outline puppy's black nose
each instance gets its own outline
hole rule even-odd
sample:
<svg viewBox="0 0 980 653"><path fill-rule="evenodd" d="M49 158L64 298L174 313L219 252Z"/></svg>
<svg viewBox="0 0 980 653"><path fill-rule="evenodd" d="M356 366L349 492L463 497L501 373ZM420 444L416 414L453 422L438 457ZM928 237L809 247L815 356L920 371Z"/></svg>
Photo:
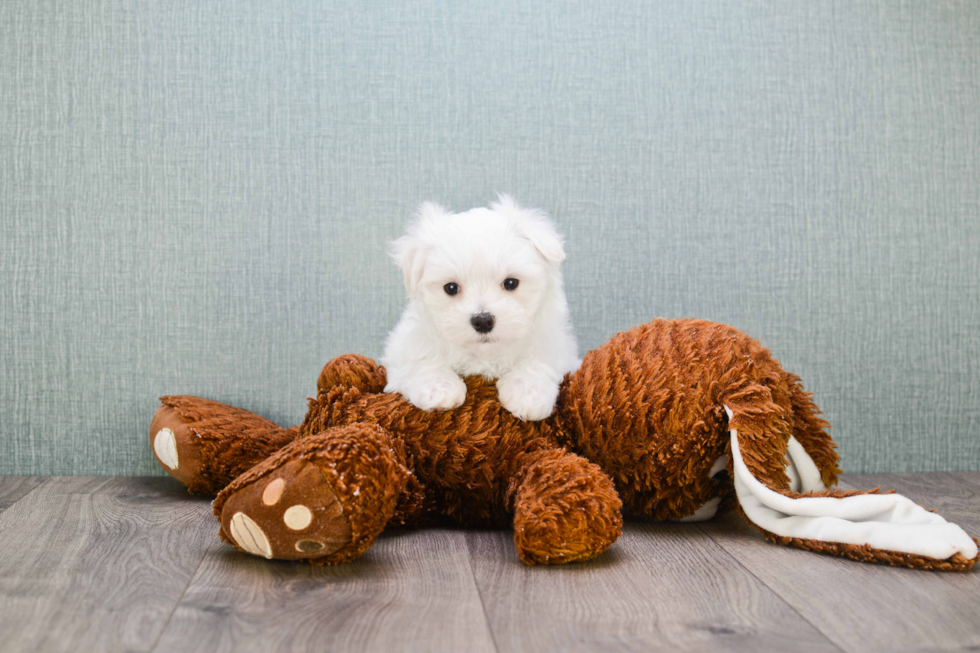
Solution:
<svg viewBox="0 0 980 653"><path fill-rule="evenodd" d="M473 327L478 333L485 334L490 332L493 328L495 320L494 315L484 312L472 316L470 321Z"/></svg>

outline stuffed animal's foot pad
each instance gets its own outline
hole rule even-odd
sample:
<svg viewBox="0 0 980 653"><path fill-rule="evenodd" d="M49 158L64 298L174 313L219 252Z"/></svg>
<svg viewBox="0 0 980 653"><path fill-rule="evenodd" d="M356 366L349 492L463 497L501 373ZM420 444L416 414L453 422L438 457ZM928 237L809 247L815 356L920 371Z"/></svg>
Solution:
<svg viewBox="0 0 980 653"><path fill-rule="evenodd" d="M232 517L229 524L232 537L239 546L254 555L260 555L268 558L272 558L272 550L268 538L255 521L242 512L237 512Z"/></svg>
<svg viewBox="0 0 980 653"><path fill-rule="evenodd" d="M177 450L176 441L173 431L169 428L164 427L158 430L154 436L153 441L153 449L160 463L167 468L176 470L179 466L179 458Z"/></svg>
<svg viewBox="0 0 980 653"><path fill-rule="evenodd" d="M149 434L152 449L158 462L165 471L186 485L193 484L197 479L201 464L201 455L194 441L193 431L189 426L190 422L183 417L177 410L164 404L156 412L151 422Z"/></svg>
<svg viewBox="0 0 980 653"><path fill-rule="evenodd" d="M241 549L254 555L271 558L292 560L318 558L338 551L351 541L351 529L341 504L332 488L318 468L308 461L294 460L252 482L237 489L226 500L221 510L222 529L228 538Z"/></svg>

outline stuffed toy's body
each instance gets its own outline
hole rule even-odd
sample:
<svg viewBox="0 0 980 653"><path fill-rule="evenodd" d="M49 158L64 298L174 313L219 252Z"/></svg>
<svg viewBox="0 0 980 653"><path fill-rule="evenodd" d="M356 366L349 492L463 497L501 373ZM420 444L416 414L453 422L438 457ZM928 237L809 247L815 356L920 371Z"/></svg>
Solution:
<svg viewBox="0 0 980 653"><path fill-rule="evenodd" d="M501 407L492 381L468 377L466 403L450 412L424 412L397 394L384 393L385 369L358 355L341 356L324 366L303 424L286 430L248 411L189 396L164 397L150 427L150 439L160 465L193 492L218 495L213 506L224 539L242 550L269 558L307 560L316 564L342 563L362 554L386 526L422 526L442 519L473 526L512 525L519 558L528 564L553 564L589 559L608 549L621 533L622 510L660 520L701 520L734 508L772 541L861 560L930 569L968 569L978 560L977 543L957 526L898 495L826 489L836 483L838 455L817 409L795 375L786 372L761 344L730 327L697 320L656 320L621 334L585 356L581 368L564 378L554 414L542 421L523 422Z"/></svg>

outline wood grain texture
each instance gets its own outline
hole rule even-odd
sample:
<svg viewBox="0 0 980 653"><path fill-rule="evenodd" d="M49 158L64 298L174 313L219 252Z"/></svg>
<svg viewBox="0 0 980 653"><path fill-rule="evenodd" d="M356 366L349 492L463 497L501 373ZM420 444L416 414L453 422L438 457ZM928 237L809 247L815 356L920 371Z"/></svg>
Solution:
<svg viewBox="0 0 980 653"><path fill-rule="evenodd" d="M467 536L476 579L499 651L657 651L718 650L745 651L835 651L840 650L692 525L628 523L622 536L608 553L590 562L559 567L528 567L518 562L510 532L473 532Z"/></svg>
<svg viewBox="0 0 980 653"><path fill-rule="evenodd" d="M5 477L0 477L0 512L8 508L37 487L45 481L45 477L29 476L7 476Z"/></svg>
<svg viewBox="0 0 980 653"><path fill-rule="evenodd" d="M384 534L364 556L353 563L332 567L313 567L305 563L278 562L247 556L226 545L213 546L184 596L160 642L158 650L217 652L330 650L335 651L459 651L486 652L495 651L473 578L463 532L433 529Z"/></svg>
<svg viewBox="0 0 980 653"><path fill-rule="evenodd" d="M0 638L0 649L7 651L92 651L111 650L148 651L153 645L202 558L208 542L215 537L208 502L190 497L170 479L52 478L0 514Z"/></svg>
<svg viewBox="0 0 980 653"><path fill-rule="evenodd" d="M980 594L980 572L944 573L876 566L773 545L734 515L700 525L701 529L825 635L843 649L854 653L872 651L974 650L980 646L980 621L977 617L976 599ZM979 472L953 474L885 475L846 477L843 486L894 488L927 506L937 508L947 519L959 523L974 533L980 506Z"/></svg>
<svg viewBox="0 0 980 653"><path fill-rule="evenodd" d="M937 573L873 566L771 545L735 518L700 525L628 523L623 536L608 553L591 562L560 567L526 567L517 561L511 533L436 529L386 533L362 559L350 565L321 568L249 557L218 541L208 501L189 496L171 479L84 478L0 479L0 539L0 652L42 651L402 651L854 651L970 650L980 646L975 604L980 591L980 573ZM980 526L980 473L846 477L849 486L895 488L975 533Z"/></svg>

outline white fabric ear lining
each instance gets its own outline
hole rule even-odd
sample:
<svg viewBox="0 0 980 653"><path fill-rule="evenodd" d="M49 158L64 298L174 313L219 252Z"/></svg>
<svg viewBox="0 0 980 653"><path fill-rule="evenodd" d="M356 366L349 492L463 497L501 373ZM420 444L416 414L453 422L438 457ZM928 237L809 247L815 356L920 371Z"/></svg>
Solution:
<svg viewBox="0 0 980 653"><path fill-rule="evenodd" d="M742 457L736 429L730 429L736 495L744 512L754 524L778 536L854 545L868 545L876 549L917 555L942 560L959 553L970 560L977 555L977 545L960 527L925 509L905 497L895 494L863 494L843 498L829 497L792 498L768 488L751 474ZM815 464L799 442L791 437L788 448L789 462L803 492L825 489ZM734 416L732 410L725 405L729 420Z"/></svg>
<svg viewBox="0 0 980 653"><path fill-rule="evenodd" d="M791 477L796 477L798 489L793 490L802 493L827 490L826 486L823 482L821 474L815 463L795 437L790 436L787 447L789 462L787 472L793 471Z"/></svg>

